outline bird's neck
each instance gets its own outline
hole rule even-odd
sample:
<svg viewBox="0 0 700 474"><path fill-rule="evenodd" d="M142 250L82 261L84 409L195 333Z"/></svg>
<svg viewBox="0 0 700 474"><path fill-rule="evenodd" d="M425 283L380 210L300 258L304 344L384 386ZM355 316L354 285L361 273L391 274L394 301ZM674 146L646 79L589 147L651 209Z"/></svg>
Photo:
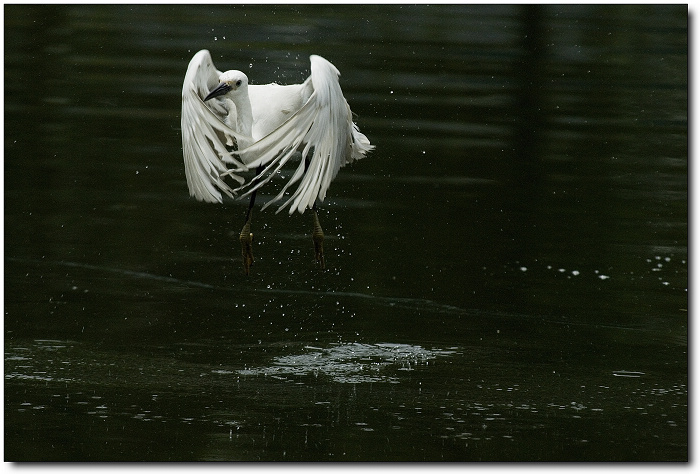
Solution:
<svg viewBox="0 0 700 474"><path fill-rule="evenodd" d="M236 119L237 131L241 134L251 138L252 134L253 116L251 103L248 94L242 94L237 97L234 103L236 107Z"/></svg>

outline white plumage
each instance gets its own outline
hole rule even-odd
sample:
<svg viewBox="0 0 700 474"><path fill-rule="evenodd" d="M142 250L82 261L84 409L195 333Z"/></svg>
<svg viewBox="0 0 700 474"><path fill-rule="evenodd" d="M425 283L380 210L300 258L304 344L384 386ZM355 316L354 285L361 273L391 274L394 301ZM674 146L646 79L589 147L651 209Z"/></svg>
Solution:
<svg viewBox="0 0 700 474"><path fill-rule="evenodd" d="M249 85L247 76L240 71L219 72L206 49L195 54L188 67L182 91L182 113L181 120L183 151L188 188L191 196L206 202L222 202L222 193L232 196L240 191L246 196L263 186L286 164L294 158L301 158L294 172L282 189L266 206L283 199L290 186L298 184L277 211L289 205L289 214L312 208L317 199L323 201L329 186L341 167L363 157L374 148L353 122L350 108L343 95L338 81L339 71L321 56L311 55L311 76L301 84L283 86L277 84ZM260 172L246 182L240 174L257 168ZM239 183L239 187L233 189L224 181L228 176Z"/></svg>

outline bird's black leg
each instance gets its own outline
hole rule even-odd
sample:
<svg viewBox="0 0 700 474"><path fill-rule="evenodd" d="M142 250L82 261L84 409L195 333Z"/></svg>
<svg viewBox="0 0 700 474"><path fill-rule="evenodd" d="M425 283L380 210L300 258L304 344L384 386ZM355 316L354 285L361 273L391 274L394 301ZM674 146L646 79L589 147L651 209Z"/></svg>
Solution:
<svg viewBox="0 0 700 474"><path fill-rule="evenodd" d="M252 246L253 234L251 233L252 211L254 206L257 190L256 190L251 193L249 205L246 214L245 222L239 238L241 245L244 271L246 275L249 275L250 268L254 261L252 253ZM256 170L256 176L261 172L262 167L258 167Z"/></svg>
<svg viewBox="0 0 700 474"><path fill-rule="evenodd" d="M319 221L317 211L317 207L315 202L312 209L313 211L313 227L312 240L314 244L315 254L315 258L321 269L325 269L325 261L324 257L323 246L324 234Z"/></svg>
<svg viewBox="0 0 700 474"><path fill-rule="evenodd" d="M313 226L312 239L314 246L316 262L319 264L321 269L325 269L325 261L323 249L324 234L320 224L317 212L317 205L315 200L312 208L313 214ZM305 172L308 169L310 162L307 156L305 163Z"/></svg>

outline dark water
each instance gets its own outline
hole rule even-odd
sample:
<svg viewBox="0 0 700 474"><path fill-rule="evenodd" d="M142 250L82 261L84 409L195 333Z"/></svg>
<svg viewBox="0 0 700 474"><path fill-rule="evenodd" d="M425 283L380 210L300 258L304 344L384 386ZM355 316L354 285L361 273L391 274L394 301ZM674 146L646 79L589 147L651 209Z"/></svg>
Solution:
<svg viewBox="0 0 700 474"><path fill-rule="evenodd" d="M5 460L116 460L611 461L688 460L688 15L686 6L428 6L101 7L79 6L5 6L4 317ZM243 69L254 82L300 82L308 73L308 54L321 54L341 69L341 84L362 130L378 148L371 156L340 172L320 213L326 234L326 272L314 267L310 217L257 211L254 222L256 263L249 278L243 275L237 240L247 202L230 201L221 206L198 203L188 197L180 145L180 87L189 58L201 48L209 48L219 69Z"/></svg>

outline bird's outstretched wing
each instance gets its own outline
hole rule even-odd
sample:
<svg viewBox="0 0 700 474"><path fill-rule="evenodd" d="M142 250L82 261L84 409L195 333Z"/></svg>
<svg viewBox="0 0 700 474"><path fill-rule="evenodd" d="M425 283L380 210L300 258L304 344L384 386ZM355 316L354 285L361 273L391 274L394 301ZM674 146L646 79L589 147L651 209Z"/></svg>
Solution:
<svg viewBox="0 0 700 474"><path fill-rule="evenodd" d="M269 201L265 207L284 198L289 187L298 182L297 188L280 207L277 212L290 205L289 213L300 212L312 207L316 199L323 201L330 184L342 166L363 157L373 147L352 121L352 115L338 82L339 72L331 63L319 56L311 56L311 77L304 83L312 89L306 101L278 127L251 145L250 137L242 137L224 123L228 105L223 101L208 100L207 105L201 100L217 83L219 73L212 64L210 54L206 50L198 52L190 63L183 88L182 130L183 136L183 151L190 194L201 200L221 203L221 190L229 196L244 190L243 197L258 189L266 183L300 151L301 159L295 171L278 195ZM261 167L261 172L248 182L232 190L223 180L227 175L241 183L245 182L237 173ZM232 152L225 146L235 139L240 144L250 144Z"/></svg>
<svg viewBox="0 0 700 474"><path fill-rule="evenodd" d="M237 190L246 190L244 196L261 187L292 159L297 150L301 151L301 160L293 174L278 195L269 201L264 207L283 199L289 187L298 182L297 188L280 207L277 212L289 205L289 213L296 211L302 213L313 206L316 199L324 200L328 187L342 166L363 157L369 151L374 148L353 122L351 110L342 93L338 80L340 73L332 64L320 56L312 55L310 80L313 91L306 102L279 127L250 146L240 151L244 161L250 169L264 166L263 171Z"/></svg>
<svg viewBox="0 0 700 474"><path fill-rule="evenodd" d="M231 197L234 192L224 181L223 175L231 169L226 164L235 166L236 171L248 171L246 167L232 150L235 143L245 140L223 122L228 112L229 105L223 100L218 98L210 99L205 106L203 99L212 88L218 84L218 78L221 73L214 67L209 51L203 50L195 54L189 64L182 89L182 105L181 124L183 153L186 177L190 195L201 201L214 202L222 202L222 192ZM230 175L241 184L245 181L236 174Z"/></svg>

